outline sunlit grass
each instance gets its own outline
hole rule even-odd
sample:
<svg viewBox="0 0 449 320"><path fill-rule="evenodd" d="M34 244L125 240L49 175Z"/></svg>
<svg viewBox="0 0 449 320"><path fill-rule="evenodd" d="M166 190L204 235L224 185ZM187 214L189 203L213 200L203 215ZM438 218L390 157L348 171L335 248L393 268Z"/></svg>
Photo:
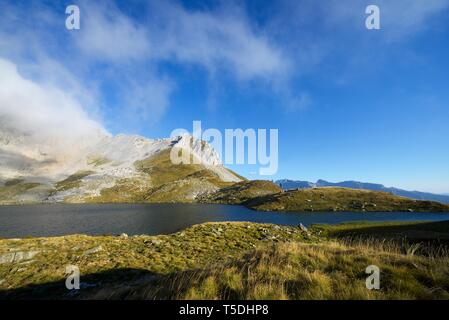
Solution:
<svg viewBox="0 0 449 320"><path fill-rule="evenodd" d="M40 250L33 260L26 263L0 263L0 295L9 293L9 297L41 295L67 298L63 285L65 264L78 265L85 280L96 285L93 289L81 291L75 298L112 299L337 299L449 299L449 256L447 251L438 249L439 243L427 243L435 250L421 250L419 242L408 242L394 238L372 237L368 231L363 237L362 230L374 226L384 228L385 235L390 228L402 228L402 232L424 229L444 230L446 222L433 225L406 223L373 223L363 223L332 226L318 226L302 232L301 228L249 223L209 223L195 226L171 235L157 236L115 237L111 236L95 237L77 235L64 237L14 240L0 240L0 255L10 252ZM380 267L380 290L367 290L365 283L367 275L365 271L370 264ZM351 231L357 230L359 237L339 237L336 232ZM57 292L49 283L56 283Z"/></svg>

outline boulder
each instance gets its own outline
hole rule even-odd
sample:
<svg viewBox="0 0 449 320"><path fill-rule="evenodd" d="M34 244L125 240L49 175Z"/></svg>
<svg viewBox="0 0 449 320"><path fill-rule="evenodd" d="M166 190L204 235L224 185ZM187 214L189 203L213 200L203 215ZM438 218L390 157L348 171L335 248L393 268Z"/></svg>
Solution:
<svg viewBox="0 0 449 320"><path fill-rule="evenodd" d="M16 252L12 252L0 255L0 264L7 263L16 263L24 260L28 260L32 259L35 255L39 253L39 251L20 251Z"/></svg>
<svg viewBox="0 0 449 320"><path fill-rule="evenodd" d="M161 245L163 241L161 240L156 239L152 239L151 241L150 239L150 243L153 245L157 245L155 246Z"/></svg>
<svg viewBox="0 0 449 320"><path fill-rule="evenodd" d="M88 255L96 253L103 251L103 249L101 245L96 247L95 247L84 252L85 255Z"/></svg>

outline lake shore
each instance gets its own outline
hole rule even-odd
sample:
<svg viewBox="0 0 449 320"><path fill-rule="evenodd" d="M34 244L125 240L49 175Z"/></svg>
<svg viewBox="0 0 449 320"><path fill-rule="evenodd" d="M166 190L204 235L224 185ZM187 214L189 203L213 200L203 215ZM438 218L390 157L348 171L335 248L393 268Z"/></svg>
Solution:
<svg viewBox="0 0 449 320"><path fill-rule="evenodd" d="M151 235L170 234L193 225L208 222L231 221L245 221L259 223L270 223L289 226L320 224L334 224L353 221L439 221L449 219L449 213L388 212L307 212L255 211L239 205L205 204L51 204L47 205L31 205L0 207L0 238L49 237L76 234L83 234L95 236L106 235L117 235L124 233L131 235Z"/></svg>

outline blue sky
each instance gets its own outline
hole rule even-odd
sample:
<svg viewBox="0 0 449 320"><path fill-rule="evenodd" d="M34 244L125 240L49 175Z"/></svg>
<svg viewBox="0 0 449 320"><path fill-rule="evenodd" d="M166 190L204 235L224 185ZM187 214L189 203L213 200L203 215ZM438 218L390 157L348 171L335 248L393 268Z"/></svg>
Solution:
<svg viewBox="0 0 449 320"><path fill-rule="evenodd" d="M286 178L306 180L326 179L331 181L354 180L383 183L390 186L449 194L449 0L299 1L73 1L3 1L0 5L0 59L14 65L21 76L44 88L56 88L89 118L112 133L137 133L151 138L166 137L176 128L191 129L193 120L201 120L204 128L268 128L279 129L279 171L271 179ZM65 30L65 7L70 4L79 5L81 12L81 30ZM369 4L378 4L381 14L381 30L366 30L365 25L365 7ZM48 103L47 113L57 116L61 123L73 121L58 109L58 103ZM254 166L230 166L249 178L258 178Z"/></svg>

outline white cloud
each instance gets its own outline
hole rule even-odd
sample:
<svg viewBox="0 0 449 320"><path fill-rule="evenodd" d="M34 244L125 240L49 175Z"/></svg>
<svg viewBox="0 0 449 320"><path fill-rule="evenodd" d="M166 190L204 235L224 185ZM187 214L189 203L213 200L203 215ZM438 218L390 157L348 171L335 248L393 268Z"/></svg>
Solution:
<svg viewBox="0 0 449 320"><path fill-rule="evenodd" d="M204 67L211 72L230 70L234 75L243 80L280 75L286 72L288 63L281 50L260 33L256 33L251 27L246 16L238 8L230 12L223 9L215 11L189 11L179 5L171 3L155 1L150 3L147 19L143 22L139 23L132 20L112 5L99 6L98 4L84 3L85 16L80 37L77 37L78 46L87 54L103 60L111 60L117 63L126 63L131 60L148 59L156 63L163 61L196 64Z"/></svg>
<svg viewBox="0 0 449 320"><path fill-rule="evenodd" d="M257 77L276 76L283 74L287 70L288 60L277 46L269 41L261 32L254 31L251 27L246 15L237 8L211 12L190 12L179 6L170 5L152 7L154 13L152 16L151 33L155 38L154 44L158 43L154 51L157 57L168 59L174 58L182 62L202 64L212 71L218 69L223 65L231 69L239 78L248 79Z"/></svg>
<svg viewBox="0 0 449 320"><path fill-rule="evenodd" d="M170 97L176 85L176 79L163 74L158 70L158 66L164 63L200 66L207 70L210 82L219 82L226 77L243 81L258 79L271 83L276 79L283 79L278 82L288 83L289 59L285 56L282 50L275 45L261 32L252 28L246 15L236 7L229 9L221 8L205 11L190 11L175 3L164 1L151 1L144 13L145 19L140 20L128 16L111 3L95 3L86 1L81 3L82 21L81 29L73 38L85 59L91 63L95 61L111 64L111 72L120 91L119 112L129 126L136 127L136 121L131 120L130 114L137 120L153 123L161 119L170 103ZM279 90L272 93L278 96Z"/></svg>
<svg viewBox="0 0 449 320"><path fill-rule="evenodd" d="M150 49L150 45L147 32L143 26L134 23L131 19L124 15L116 8L112 5L102 5L89 2L84 2L82 9L82 26L78 33L74 38L80 48L90 56L102 60L111 60L115 62L126 62L130 59L141 59L146 57Z"/></svg>
<svg viewBox="0 0 449 320"><path fill-rule="evenodd" d="M427 1L407 0L396 1L388 0L378 0L374 1L366 0L352 0L351 6L338 0L332 0L329 2L323 2L320 7L322 14L326 16L326 20L331 28L337 26L344 28L349 31L356 25L358 26L357 30L367 31L364 27L365 13L365 9L368 5L373 4L377 5L380 9L381 16L381 28L383 32L385 40L392 41L404 40L427 28L432 18L441 13L449 7L449 0L425 0Z"/></svg>
<svg viewBox="0 0 449 320"><path fill-rule="evenodd" d="M70 32L64 29L64 12L57 13L51 6L43 4L33 4L29 7L18 4L0 3L0 11L6 12L0 21L0 56L15 63L23 76L42 86L64 88L65 94L78 102L89 116L111 118L110 111L115 110L114 117L122 119L114 129L125 130L135 126L136 121L153 123L160 120L170 104L170 97L176 87L176 76L162 73L160 66L167 63L184 66L189 65L201 66L209 73L209 82L219 82L228 79L245 81L257 79L270 83L276 78L288 79L289 61L283 51L266 35L252 25L244 12L234 5L205 11L201 10L192 11L172 2L160 1L151 1L140 19L129 16L111 2L80 1L81 17L81 30ZM273 91L276 96L280 93Z"/></svg>
<svg viewBox="0 0 449 320"><path fill-rule="evenodd" d="M48 151L57 153L62 148L69 149L73 147L73 143L77 144L81 141L89 142L94 138L107 134L102 125L90 118L80 104L72 97L59 88L50 86L44 86L24 78L18 71L16 65L7 60L0 58L0 133L14 139L25 139L26 144L30 146L37 145Z"/></svg>
<svg viewBox="0 0 449 320"><path fill-rule="evenodd" d="M127 78L126 83L122 89L124 93L123 98L123 105L120 109L128 111L121 117L127 120L127 122L135 127L139 126L138 120L145 120L147 124L152 124L159 120L169 106L169 97L175 85L169 79L149 77L151 78L139 81Z"/></svg>
<svg viewBox="0 0 449 320"><path fill-rule="evenodd" d="M391 36L398 38L403 36L407 38L415 33L425 29L427 26L431 18L441 13L449 7L449 0L431 0L421 1L411 0L393 1L379 0L378 4L381 10L384 26L391 34Z"/></svg>

